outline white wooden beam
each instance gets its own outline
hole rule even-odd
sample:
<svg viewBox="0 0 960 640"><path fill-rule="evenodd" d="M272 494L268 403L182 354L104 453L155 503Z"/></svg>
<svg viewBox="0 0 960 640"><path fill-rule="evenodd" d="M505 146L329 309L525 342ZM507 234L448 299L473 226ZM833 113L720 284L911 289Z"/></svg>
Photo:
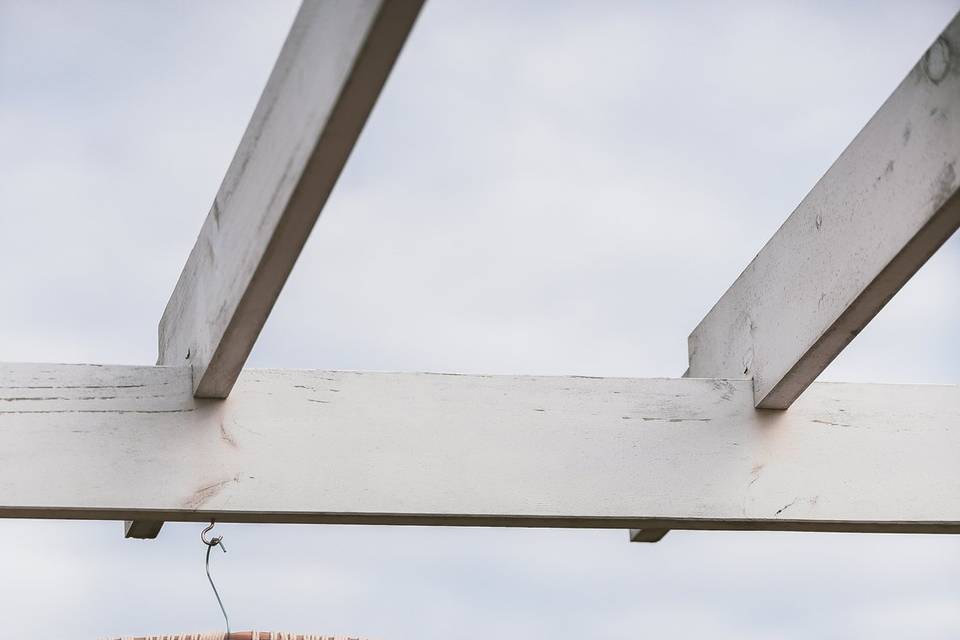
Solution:
<svg viewBox="0 0 960 640"><path fill-rule="evenodd" d="M669 533L669 529L663 528L651 528L646 529L629 529L629 538L630 542L647 543L655 543L660 541ZM689 377L689 370L686 370L682 377ZM155 535L150 537L155 537Z"/></svg>
<svg viewBox="0 0 960 640"><path fill-rule="evenodd" d="M0 367L0 517L22 517L243 522L303 522L447 525L850 531L960 532L960 387L817 383L787 412L755 411L750 380L668 379L612 379L246 370L228 400L194 399L189 367L129 367L74 365L4 365Z"/></svg>
<svg viewBox="0 0 960 640"><path fill-rule="evenodd" d="M229 393L353 147L420 10L424 0L304 0L266 86L159 324L159 364L190 364L196 396L224 399ZM154 538L159 532L162 520L126 522L125 537Z"/></svg>
<svg viewBox="0 0 960 640"><path fill-rule="evenodd" d="M753 377L757 407L786 409L960 225L960 62L960 16L955 18L909 74L688 338L691 377Z"/></svg>
<svg viewBox="0 0 960 640"><path fill-rule="evenodd" d="M296 19L160 322L158 364L192 365L193 385L197 397L226 398L341 171L420 10L423 0L305 0Z"/></svg>

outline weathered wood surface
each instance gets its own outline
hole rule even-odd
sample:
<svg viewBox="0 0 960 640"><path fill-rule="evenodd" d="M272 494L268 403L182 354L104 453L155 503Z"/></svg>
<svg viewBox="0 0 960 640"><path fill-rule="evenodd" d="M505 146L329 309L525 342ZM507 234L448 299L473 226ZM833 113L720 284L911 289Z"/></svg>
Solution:
<svg viewBox="0 0 960 640"><path fill-rule="evenodd" d="M144 367L0 364L0 517L18 517L240 522L287 522L766 530L960 532L960 388L948 386L817 383L787 412L755 411L750 380L670 379L615 379L245 370L230 398L222 401L194 399L189 367Z"/></svg>
<svg viewBox="0 0 960 640"><path fill-rule="evenodd" d="M159 364L192 364L196 396L226 398L342 169L417 16L423 0L306 0L301 8L161 320L159 330Z"/></svg>
<svg viewBox="0 0 960 640"><path fill-rule="evenodd" d="M694 377L753 377L757 407L786 409L960 225L960 105L960 16L949 26L689 337L690 375Z"/></svg>

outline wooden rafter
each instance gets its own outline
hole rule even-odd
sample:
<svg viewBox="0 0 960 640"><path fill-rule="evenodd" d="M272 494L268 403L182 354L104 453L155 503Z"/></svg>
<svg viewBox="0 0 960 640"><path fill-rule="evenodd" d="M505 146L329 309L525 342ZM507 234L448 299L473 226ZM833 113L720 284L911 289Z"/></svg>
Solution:
<svg viewBox="0 0 960 640"><path fill-rule="evenodd" d="M0 376L0 516L238 522L286 522L508 526L936 532L960 532L960 468L955 461L960 445L960 388L935 386L817 383L787 412L756 411L750 380L691 379L619 379L255 370L243 372L229 400L195 399L188 367L128 367L76 365L3 365Z"/></svg>
<svg viewBox="0 0 960 640"><path fill-rule="evenodd" d="M194 386L197 397L225 398L230 391L352 149L421 7L422 0L372 0L352 2L308 1L303 4L161 320L159 334L159 364L191 364Z"/></svg>
<svg viewBox="0 0 960 640"><path fill-rule="evenodd" d="M955 18L898 87L689 337L689 375L697 377L752 377L758 408L785 409L793 402L960 225L960 48L960 16Z"/></svg>
<svg viewBox="0 0 960 640"><path fill-rule="evenodd" d="M155 536L163 520L634 528L632 540L657 541L669 528L960 533L960 471L954 460L960 441L960 387L813 383L814 379L960 224L960 17L953 22L691 335L689 379L639 379L393 374L241 369L329 194L420 10L421 0L305 1L161 321L159 366L0 365L0 517L127 519L130 537Z"/></svg>
<svg viewBox="0 0 960 640"><path fill-rule="evenodd" d="M298 13L262 95L162 317L159 328L159 364L190 364L197 397L224 398L229 394L372 109L421 8L423 0L367 0L352 2L306 0ZM126 522L125 536L150 539L158 534L162 521Z"/></svg>
<svg viewBox="0 0 960 640"><path fill-rule="evenodd" d="M786 409L798 397L960 225L960 177L960 120L950 112L960 104L960 22L956 17L890 97L689 337L689 375L700 377L749 377L753 380L756 406L767 409ZM658 542L667 530L630 530L632 542Z"/></svg>

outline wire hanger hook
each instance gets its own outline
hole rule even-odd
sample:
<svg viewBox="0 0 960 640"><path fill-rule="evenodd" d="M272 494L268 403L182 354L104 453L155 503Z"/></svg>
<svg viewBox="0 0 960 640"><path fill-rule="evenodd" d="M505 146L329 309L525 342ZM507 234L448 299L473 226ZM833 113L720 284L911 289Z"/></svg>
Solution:
<svg viewBox="0 0 960 640"><path fill-rule="evenodd" d="M215 527L215 521L211 520L210 524L201 531L201 541L209 547L211 547L219 545L224 552L226 552L225 546L223 545L222 536L216 536L208 540L205 535Z"/></svg>
<svg viewBox="0 0 960 640"><path fill-rule="evenodd" d="M226 626L226 640L230 640L230 625L228 616L222 601L210 573L210 552L215 546L219 546L224 553L226 553L226 549L222 541L222 536L214 536L208 540L206 534L212 530L215 525L215 521L211 520L210 524L201 531L201 540L207 547L205 563L205 569L207 577L215 596L224 618Z"/></svg>

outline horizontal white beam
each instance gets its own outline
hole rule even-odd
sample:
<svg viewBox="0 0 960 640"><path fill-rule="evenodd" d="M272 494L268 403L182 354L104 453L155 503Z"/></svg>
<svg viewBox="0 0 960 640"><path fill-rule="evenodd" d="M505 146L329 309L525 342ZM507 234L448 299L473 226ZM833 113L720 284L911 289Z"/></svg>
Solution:
<svg viewBox="0 0 960 640"><path fill-rule="evenodd" d="M289 522L515 526L850 531L960 532L960 387L817 383L787 412L755 411L750 380L473 376L254 370L243 372L231 397L220 402L193 397L189 367L0 365L0 517L18 517L240 522Z"/></svg>
<svg viewBox="0 0 960 640"><path fill-rule="evenodd" d="M300 10L165 311L159 327L159 364L192 364L195 394L201 397L224 398L229 393L355 143L422 5L422 0L305 0Z"/></svg>
<svg viewBox="0 0 960 640"><path fill-rule="evenodd" d="M689 337L690 375L694 377L753 377L757 407L786 409L960 225L960 200L956 197L960 181L960 18L955 19Z"/></svg>

